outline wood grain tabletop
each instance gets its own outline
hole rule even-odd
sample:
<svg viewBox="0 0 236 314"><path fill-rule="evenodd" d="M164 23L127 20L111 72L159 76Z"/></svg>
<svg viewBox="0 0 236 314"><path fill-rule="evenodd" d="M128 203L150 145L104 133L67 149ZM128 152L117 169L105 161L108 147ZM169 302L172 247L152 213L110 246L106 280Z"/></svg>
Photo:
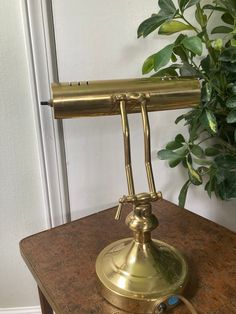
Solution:
<svg viewBox="0 0 236 314"><path fill-rule="evenodd" d="M114 217L116 208L109 209L55 228L31 236L22 240L20 244L21 253L27 265L41 290L53 309L58 314L128 314L107 303L99 294L97 287L97 280L95 272L95 262L98 254L108 244L119 239L131 236L130 230L126 227L124 220L130 209L125 206L121 221L115 222ZM153 237L177 247L186 257L190 270L190 279L185 295L193 303L199 314L231 314L236 313L236 234L214 223L162 199L153 206L153 212L157 215L160 225L153 233ZM180 305L170 313L177 314L187 314L188 312L183 305Z"/></svg>

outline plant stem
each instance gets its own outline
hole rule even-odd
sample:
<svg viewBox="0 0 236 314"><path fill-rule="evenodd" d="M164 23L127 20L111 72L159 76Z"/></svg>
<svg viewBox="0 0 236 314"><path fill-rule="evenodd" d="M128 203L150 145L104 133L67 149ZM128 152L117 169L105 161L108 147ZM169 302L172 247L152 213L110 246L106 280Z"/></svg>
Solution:
<svg viewBox="0 0 236 314"><path fill-rule="evenodd" d="M211 18L213 13L215 12L215 8L217 7L217 3L214 8L212 10L208 17L208 21L207 19L208 23L210 19Z"/></svg>
<svg viewBox="0 0 236 314"><path fill-rule="evenodd" d="M200 66L199 66L195 63L193 59L191 59L191 62L192 64L196 69L199 73L200 75L199 76L203 77L202 71L200 70Z"/></svg>
<svg viewBox="0 0 236 314"><path fill-rule="evenodd" d="M205 44L210 56L210 57L214 64L215 66L217 63L217 57L215 53L214 49L211 44L211 41L209 37L205 23L201 25L200 25L202 30L203 36L203 37L205 40ZM199 11L201 11L202 16L204 16L204 11L201 7L199 3L196 6Z"/></svg>
<svg viewBox="0 0 236 314"><path fill-rule="evenodd" d="M180 16L189 26L193 28L193 29L198 35L200 32L200 30L199 30L194 26L185 18L183 14L180 15Z"/></svg>

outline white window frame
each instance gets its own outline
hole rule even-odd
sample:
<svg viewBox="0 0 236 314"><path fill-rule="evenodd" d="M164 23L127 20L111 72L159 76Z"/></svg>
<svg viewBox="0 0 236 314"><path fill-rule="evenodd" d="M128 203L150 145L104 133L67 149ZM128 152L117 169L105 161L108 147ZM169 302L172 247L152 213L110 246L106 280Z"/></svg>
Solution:
<svg viewBox="0 0 236 314"><path fill-rule="evenodd" d="M34 116L37 135L39 157L40 161L42 182L45 205L45 215L47 223L47 227L53 227L69 221L71 221L68 182L65 151L63 124L61 120L54 120L51 108L47 106L41 106L41 101L48 101L51 95L50 88L51 82L58 82L58 73L56 51L54 28L53 21L52 0L22 0L22 13L24 28L31 91L32 99L32 105L34 108Z"/></svg>

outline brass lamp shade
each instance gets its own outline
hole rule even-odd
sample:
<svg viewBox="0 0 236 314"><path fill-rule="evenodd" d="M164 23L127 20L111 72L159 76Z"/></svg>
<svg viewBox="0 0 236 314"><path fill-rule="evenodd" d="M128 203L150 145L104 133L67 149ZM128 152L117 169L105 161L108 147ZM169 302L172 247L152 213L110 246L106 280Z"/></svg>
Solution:
<svg viewBox="0 0 236 314"><path fill-rule="evenodd" d="M150 99L147 103L147 112L154 111L180 109L193 107L199 104L200 95L199 90L199 82L197 79L181 78L163 79L155 77L151 78L132 79L83 82L52 83L52 100L48 103L52 106L55 119L62 119L95 116L116 115L121 114L119 102L116 101L116 96L121 95L145 94ZM139 103L135 101L130 101L126 103L127 114L141 112Z"/></svg>

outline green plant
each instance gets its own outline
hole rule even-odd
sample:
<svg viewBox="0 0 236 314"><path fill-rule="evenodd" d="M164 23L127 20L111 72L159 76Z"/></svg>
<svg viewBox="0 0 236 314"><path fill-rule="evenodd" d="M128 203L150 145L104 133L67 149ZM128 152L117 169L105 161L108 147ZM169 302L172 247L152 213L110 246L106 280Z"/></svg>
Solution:
<svg viewBox="0 0 236 314"><path fill-rule="evenodd" d="M205 188L210 198L213 193L225 201L236 197L236 0L211 0L210 4L202 5L202 0L178 0L178 7L170 0L159 0L160 11L142 22L138 29L138 37L145 37L157 29L159 35L168 35L179 33L175 41L149 57L145 60L142 70L144 75L153 71L153 76L196 76L202 81L201 102L198 107L178 117L176 123L184 120L189 134L187 139L180 133L173 140L167 144L165 149L158 152L159 159L168 160L170 168L180 164L185 167L188 174L188 179L182 188L179 195L179 205L184 207L188 188L191 184L200 185L205 184ZM195 21L191 22L186 18L186 11L190 9L195 10ZM217 19L217 27L211 28L213 17ZM188 31L187 35L182 33ZM203 58L203 51L206 51Z"/></svg>

